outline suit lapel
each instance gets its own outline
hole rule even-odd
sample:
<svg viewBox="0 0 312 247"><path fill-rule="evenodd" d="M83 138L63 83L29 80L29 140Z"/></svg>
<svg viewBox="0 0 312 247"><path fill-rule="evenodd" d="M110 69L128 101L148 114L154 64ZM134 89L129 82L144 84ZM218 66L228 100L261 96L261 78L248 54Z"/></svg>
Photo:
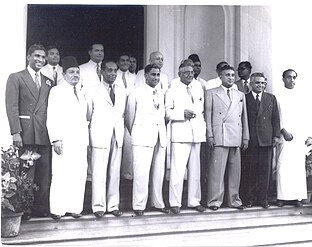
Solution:
<svg viewBox="0 0 312 247"><path fill-rule="evenodd" d="M101 84L100 84L103 90L104 97L107 102L111 105L113 106L113 104L110 97L108 92L106 88L102 82ZM115 88L116 90L116 86L115 84ZM115 93L116 95L116 91L115 89Z"/></svg>
<svg viewBox="0 0 312 247"><path fill-rule="evenodd" d="M241 99L241 98L238 91L237 90L233 90L232 88L232 102L226 115L225 119L226 119L233 113L235 109L238 105Z"/></svg>
<svg viewBox="0 0 312 247"><path fill-rule="evenodd" d="M230 102L229 98L221 86L219 87L218 88L218 89L216 93L217 97L223 102L226 107L229 107L231 103L231 100Z"/></svg>
<svg viewBox="0 0 312 247"><path fill-rule="evenodd" d="M22 78L24 81L24 82L35 99L38 99L39 95L39 92L36 85L27 69L25 69Z"/></svg>
<svg viewBox="0 0 312 247"><path fill-rule="evenodd" d="M40 89L39 98L37 103L36 108L37 109L45 102L49 94L50 89L53 85L54 87L54 82L52 80L45 76L41 73L41 85Z"/></svg>
<svg viewBox="0 0 312 247"><path fill-rule="evenodd" d="M259 117L263 112L269 105L269 100L268 102L267 97L266 92L265 94L263 91L262 96L259 109L258 114Z"/></svg>

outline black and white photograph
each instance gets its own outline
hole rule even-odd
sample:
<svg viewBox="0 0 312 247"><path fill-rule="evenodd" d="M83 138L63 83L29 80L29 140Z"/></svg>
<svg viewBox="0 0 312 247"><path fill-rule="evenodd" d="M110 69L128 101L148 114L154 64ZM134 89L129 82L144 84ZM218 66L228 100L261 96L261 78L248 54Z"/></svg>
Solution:
<svg viewBox="0 0 312 247"><path fill-rule="evenodd" d="M3 61L1 65L0 99L1 197L1 245L60 246L310 246L312 242L312 151L311 74L312 37L310 33L312 18L308 1L297 3L289 0L278 3L271 0L253 1L248 0L206 1L157 1L48 1L23 0L2 3L0 19L2 33Z"/></svg>

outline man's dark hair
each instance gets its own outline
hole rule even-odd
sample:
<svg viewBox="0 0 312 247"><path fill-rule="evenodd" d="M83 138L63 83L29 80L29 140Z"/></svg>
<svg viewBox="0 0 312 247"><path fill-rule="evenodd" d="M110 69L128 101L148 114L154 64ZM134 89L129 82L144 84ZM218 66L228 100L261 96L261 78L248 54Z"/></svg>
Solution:
<svg viewBox="0 0 312 247"><path fill-rule="evenodd" d="M285 78L287 73L290 72L294 72L296 75L297 78L297 72L295 70L291 69L288 69L284 71L282 75L283 77L284 78Z"/></svg>
<svg viewBox="0 0 312 247"><path fill-rule="evenodd" d="M250 70L251 71L252 70L252 66L250 62L248 61L243 61L239 63L238 69L239 71L239 68L246 68Z"/></svg>
<svg viewBox="0 0 312 247"><path fill-rule="evenodd" d="M104 49L104 44L100 42L96 42L98 41L91 43L88 48L88 51L92 51L93 47L93 45L102 45Z"/></svg>
<svg viewBox="0 0 312 247"><path fill-rule="evenodd" d="M231 70L235 71L235 69L231 66L228 64L225 65L220 68L220 73L219 71L220 75L222 71L227 70Z"/></svg>
<svg viewBox="0 0 312 247"><path fill-rule="evenodd" d="M159 69L160 72L160 68L155 64L149 64L145 66L144 71L145 74L148 74L153 68L158 69Z"/></svg>
<svg viewBox="0 0 312 247"><path fill-rule="evenodd" d="M265 79L266 82L267 79L264 74L265 73L258 72L254 72L256 73L251 74L250 78L252 81L252 78L257 77L261 77Z"/></svg>
<svg viewBox="0 0 312 247"><path fill-rule="evenodd" d="M101 69L104 70L106 66L107 63L113 63L117 65L115 61L111 60L104 60L101 65Z"/></svg>
<svg viewBox="0 0 312 247"><path fill-rule="evenodd" d="M34 44L30 46L28 50L27 55L31 55L37 50L42 50L46 53L44 54L47 54L47 52L44 46L39 44Z"/></svg>

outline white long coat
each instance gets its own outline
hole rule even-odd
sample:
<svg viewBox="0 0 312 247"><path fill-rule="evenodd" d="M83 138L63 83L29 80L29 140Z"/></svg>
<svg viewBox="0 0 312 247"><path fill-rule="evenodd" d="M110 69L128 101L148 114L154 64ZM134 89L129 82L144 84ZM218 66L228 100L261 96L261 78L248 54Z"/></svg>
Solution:
<svg viewBox="0 0 312 247"><path fill-rule="evenodd" d="M304 88L299 89L299 85L292 89L283 88L277 98L280 106L281 124L281 129L284 128L293 135L293 140L288 142L281 136L282 143L277 148L277 153L279 156L277 163L277 199L284 200L299 200L307 198L307 194L305 166L305 153L306 149L305 145L305 141L311 134L311 119L309 111L302 111L309 105L305 105L306 97L303 96Z"/></svg>
<svg viewBox="0 0 312 247"><path fill-rule="evenodd" d="M48 105L47 126L51 142L59 140L63 141L63 155L58 155L53 150L52 161L52 178L50 194L50 210L52 214L63 215L67 212L70 213L82 213L86 180L87 174L87 156L88 134L88 123L86 117L86 103L83 95L78 91L79 103L74 93L73 86L65 82L51 89Z"/></svg>

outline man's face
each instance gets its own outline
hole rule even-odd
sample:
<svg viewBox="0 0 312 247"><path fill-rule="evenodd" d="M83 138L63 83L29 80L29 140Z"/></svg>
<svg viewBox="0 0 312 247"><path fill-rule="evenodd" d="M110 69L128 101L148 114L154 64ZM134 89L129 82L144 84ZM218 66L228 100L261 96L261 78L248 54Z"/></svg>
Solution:
<svg viewBox="0 0 312 247"><path fill-rule="evenodd" d="M234 70L230 69L226 69L228 70L223 70L220 75L221 76L219 76L222 82L222 85L227 88L233 87L232 86L234 83L235 78L235 74Z"/></svg>
<svg viewBox="0 0 312 247"><path fill-rule="evenodd" d="M46 57L48 64L53 65L51 66L56 66L60 61L60 56L59 52L57 48L53 48L49 50L48 49L47 58Z"/></svg>
<svg viewBox="0 0 312 247"><path fill-rule="evenodd" d="M263 92L266 87L266 83L267 85L265 78L261 77L252 77L250 82L251 88L252 86L252 91L258 94L262 92Z"/></svg>
<svg viewBox="0 0 312 247"><path fill-rule="evenodd" d="M129 69L130 65L130 61L129 56L125 55L124 55L120 56L120 57L118 61L118 65L121 71L125 72Z"/></svg>
<svg viewBox="0 0 312 247"><path fill-rule="evenodd" d="M133 73L133 71L134 73L137 67L137 62L136 58L132 57L130 57L129 62L130 60L130 64L129 71Z"/></svg>
<svg viewBox="0 0 312 247"><path fill-rule="evenodd" d="M144 74L146 81L146 83L150 86L154 88L159 82L160 80L160 69L156 68L152 68L151 71L146 74Z"/></svg>
<svg viewBox="0 0 312 247"><path fill-rule="evenodd" d="M184 67L179 70L178 74L180 78L181 82L187 85L189 85L192 81L194 77L194 72L193 67L189 66L185 67Z"/></svg>
<svg viewBox="0 0 312 247"><path fill-rule="evenodd" d="M104 80L106 83L111 84L116 80L117 74L117 65L113 62L109 62L107 63L106 63L105 67L102 72Z"/></svg>
<svg viewBox="0 0 312 247"><path fill-rule="evenodd" d="M151 64L155 64L160 70L163 66L163 60L164 62L163 55L160 53L156 53L152 55L150 61Z"/></svg>
<svg viewBox="0 0 312 247"><path fill-rule="evenodd" d="M288 71L283 79L284 85L285 87L289 89L293 89L294 88L296 83L295 81L297 76L295 72L293 71Z"/></svg>
<svg viewBox="0 0 312 247"><path fill-rule="evenodd" d="M100 63L104 58L104 48L102 44L95 44L93 45L92 46L92 50L89 51L90 58L93 62L98 63Z"/></svg>
<svg viewBox="0 0 312 247"><path fill-rule="evenodd" d="M30 67L35 71L39 71L45 64L46 58L46 54L44 50L35 50L32 54L27 56L27 59Z"/></svg>
<svg viewBox="0 0 312 247"><path fill-rule="evenodd" d="M238 69L238 76L243 79L246 80L248 79L251 73L250 69L245 66L240 66Z"/></svg>
<svg viewBox="0 0 312 247"><path fill-rule="evenodd" d="M64 78L70 85L74 86L79 82L80 76L80 71L78 67L71 67L67 69L63 74Z"/></svg>
<svg viewBox="0 0 312 247"><path fill-rule="evenodd" d="M199 62L195 62L194 65L194 74L198 76L201 72L201 62L197 61Z"/></svg>

